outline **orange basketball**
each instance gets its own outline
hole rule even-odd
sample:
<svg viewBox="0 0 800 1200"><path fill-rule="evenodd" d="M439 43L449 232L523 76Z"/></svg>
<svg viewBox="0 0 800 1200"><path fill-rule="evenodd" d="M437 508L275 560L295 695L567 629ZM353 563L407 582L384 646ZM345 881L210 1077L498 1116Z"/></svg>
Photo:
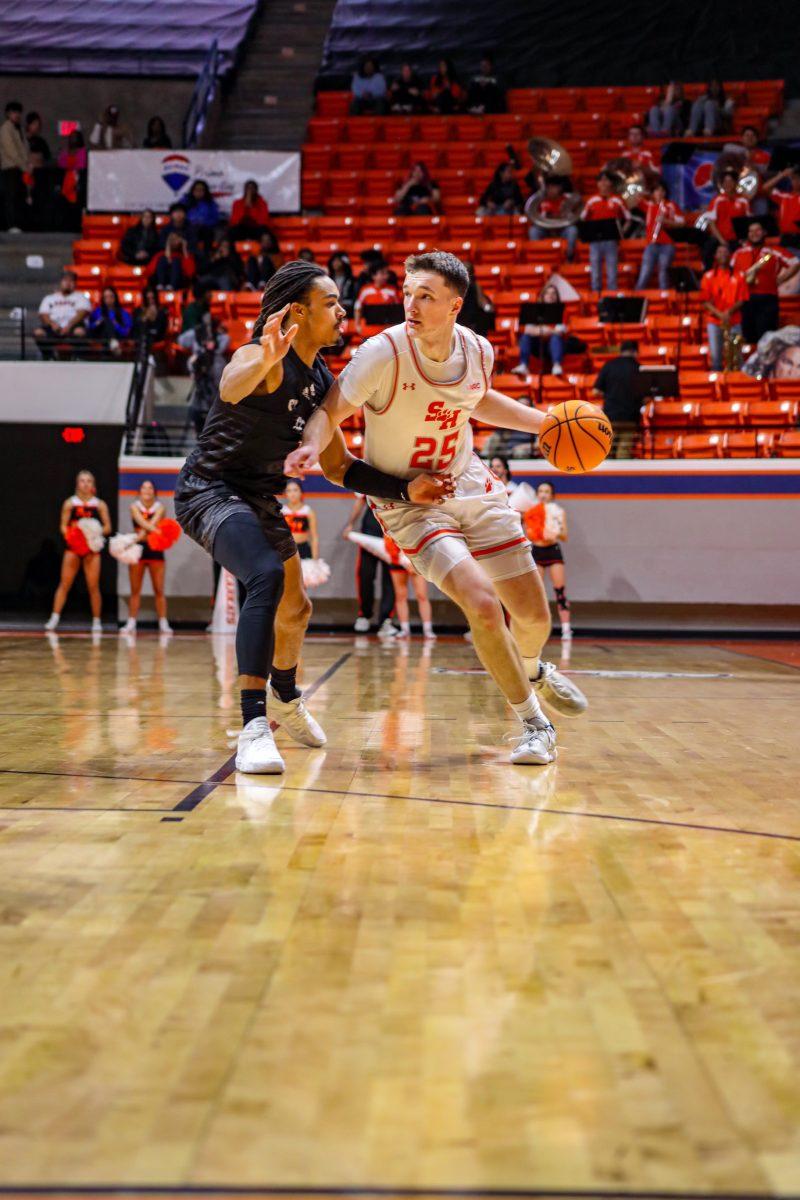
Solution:
<svg viewBox="0 0 800 1200"><path fill-rule="evenodd" d="M569 400L553 406L546 415L539 434L539 444L542 454L560 471L568 473L583 473L593 470L607 457L611 447L613 435L612 427L602 410L589 402L578 400Z"/></svg>

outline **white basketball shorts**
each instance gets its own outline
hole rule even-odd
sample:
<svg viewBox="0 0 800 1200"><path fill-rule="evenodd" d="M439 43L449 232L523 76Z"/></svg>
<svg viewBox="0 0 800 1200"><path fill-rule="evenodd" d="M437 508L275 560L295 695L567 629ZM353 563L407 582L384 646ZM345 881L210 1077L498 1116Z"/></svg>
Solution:
<svg viewBox="0 0 800 1200"><path fill-rule="evenodd" d="M494 582L535 571L530 543L523 530L520 514L510 508L506 489L477 456L473 456L469 466L457 479L456 495L442 506L423 506L400 502L370 503L376 516L385 531L405 552L418 572L440 588L447 575L462 561L470 556L480 563Z"/></svg>

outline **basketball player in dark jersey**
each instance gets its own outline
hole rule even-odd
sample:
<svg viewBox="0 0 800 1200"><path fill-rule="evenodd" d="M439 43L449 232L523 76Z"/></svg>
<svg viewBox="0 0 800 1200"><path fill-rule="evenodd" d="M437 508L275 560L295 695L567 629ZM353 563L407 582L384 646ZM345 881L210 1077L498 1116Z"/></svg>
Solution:
<svg viewBox="0 0 800 1200"><path fill-rule="evenodd" d="M241 690L243 729L239 736L236 766L241 772L278 773L285 769L270 728L271 719L303 745L323 746L326 736L305 706L295 681L298 658L311 612L294 540L281 512L279 497L287 482L282 466L288 452L299 446L305 424L334 381L319 352L338 343L344 312L335 283L319 265L296 260L282 266L267 284L251 342L237 351L226 367L199 441L180 473L175 492L175 514L185 531L246 586L246 596L237 626L236 644ZM350 490L404 500L412 489L414 503L440 503L453 492L450 475L424 475L410 482L375 470L349 454L341 433L319 460L326 477Z"/></svg>

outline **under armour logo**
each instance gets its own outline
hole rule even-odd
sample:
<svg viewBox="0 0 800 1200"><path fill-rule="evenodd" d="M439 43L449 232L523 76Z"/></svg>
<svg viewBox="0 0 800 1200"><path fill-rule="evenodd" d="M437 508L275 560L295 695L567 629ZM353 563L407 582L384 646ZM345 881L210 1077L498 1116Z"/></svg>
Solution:
<svg viewBox="0 0 800 1200"><path fill-rule="evenodd" d="M414 391L416 386L415 382L408 383L404 382L402 386L403 390L409 390Z"/></svg>
<svg viewBox="0 0 800 1200"><path fill-rule="evenodd" d="M298 406L299 402L297 399L293 398L288 403L288 411L292 411Z"/></svg>

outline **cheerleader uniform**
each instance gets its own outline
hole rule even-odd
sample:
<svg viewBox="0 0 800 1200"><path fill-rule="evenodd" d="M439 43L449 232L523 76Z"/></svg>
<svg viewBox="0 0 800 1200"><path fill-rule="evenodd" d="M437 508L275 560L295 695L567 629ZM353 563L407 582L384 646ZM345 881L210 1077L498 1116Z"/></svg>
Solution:
<svg viewBox="0 0 800 1200"><path fill-rule="evenodd" d="M141 543L142 548L142 554L139 561L143 563L150 561L164 561L164 550L155 550L150 547L147 540L147 535ZM140 500L137 499L134 503L145 520L152 521L156 510L156 505L149 509L144 507Z"/></svg>
<svg viewBox="0 0 800 1200"><path fill-rule="evenodd" d="M299 509L292 509L285 505L281 506L281 513L289 528L294 539L299 535L308 537L310 530L310 508L304 503ZM296 542L299 558L308 560L312 559L311 543L307 542Z"/></svg>
<svg viewBox="0 0 800 1200"><path fill-rule="evenodd" d="M561 545L557 539L563 530L564 524L564 510L557 504L551 501L543 505L540 504L526 513L524 522L527 533L532 542L532 555L537 566L548 567L564 561ZM547 544L538 545L533 541L533 537ZM543 522L541 511L544 507ZM537 521L542 522L537 529Z"/></svg>
<svg viewBox="0 0 800 1200"><path fill-rule="evenodd" d="M71 499L71 508L67 523L69 526L74 525L83 519L92 519L99 520L99 506L97 498L92 497L85 501L80 500L77 495L73 495ZM86 553L93 553L91 550Z"/></svg>

